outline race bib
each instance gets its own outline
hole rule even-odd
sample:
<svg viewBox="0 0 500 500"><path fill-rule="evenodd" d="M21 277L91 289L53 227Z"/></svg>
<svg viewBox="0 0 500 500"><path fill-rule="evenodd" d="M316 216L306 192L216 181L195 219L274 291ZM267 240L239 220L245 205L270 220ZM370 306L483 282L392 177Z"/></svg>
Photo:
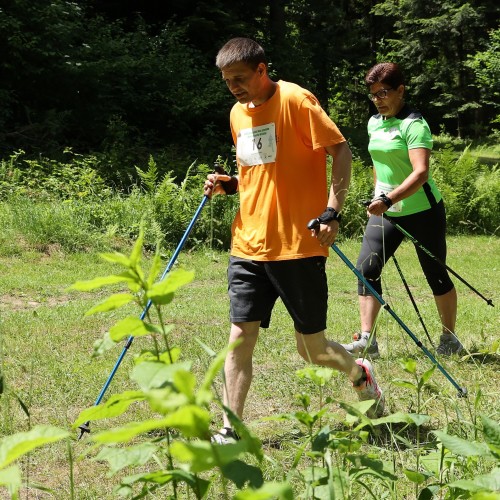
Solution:
<svg viewBox="0 0 500 500"><path fill-rule="evenodd" d="M275 124L272 123L264 125L240 130L237 139L237 144L236 151L238 160L241 166L251 166L275 162L276 158L276 145Z"/></svg>
<svg viewBox="0 0 500 500"><path fill-rule="evenodd" d="M375 188L375 197L380 196L382 193L387 194L397 187L397 186L390 185L386 183L381 182L377 180ZM395 203L389 208L388 207L387 212L402 212L402 204L400 200L399 202Z"/></svg>

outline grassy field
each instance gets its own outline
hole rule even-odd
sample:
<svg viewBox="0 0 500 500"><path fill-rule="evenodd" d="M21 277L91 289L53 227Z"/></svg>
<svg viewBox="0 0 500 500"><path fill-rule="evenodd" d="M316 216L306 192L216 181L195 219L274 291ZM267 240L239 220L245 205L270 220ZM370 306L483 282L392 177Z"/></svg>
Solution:
<svg viewBox="0 0 500 500"><path fill-rule="evenodd" d="M52 254L26 253L18 257L0 258L0 345L5 382L0 411L0 437L27 429L44 422L68 429L81 411L93 404L121 352L122 344L98 358L91 358L93 343L128 311L120 309L113 314L84 317L85 312L107 295L109 290L89 294L67 290L76 281L114 273L116 268L93 254L66 255L56 251ZM436 370L431 380L434 390L426 392L420 411L431 417L418 439L424 443L431 438L429 432L447 427L467 433L478 414L484 414L498 422L500 418L500 355L491 348L499 337L498 304L500 297L500 239L493 237L458 237L449 239L449 266L494 303L493 308L455 278L459 301L457 333L467 350L466 356L440 359L445 368L459 384L468 388L469 398L458 399L450 382ZM309 391L313 407L319 405L320 395L308 380L297 378L296 371L305 366L295 349L292 324L282 304L277 303L269 329L262 331L254 357L254 379L247 403L245 421L262 441L266 455L270 457L265 466L266 480L282 480L294 458L302 433L293 423L268 420L269 416L298 410L295 394ZM179 291L167 310L169 323L176 325L171 336L185 358L193 360L195 373L203 373L209 362L196 337L217 352L226 345L229 328L226 283L227 254L201 250L180 255L178 265L195 271L195 280ZM20 498L69 498L72 486L77 499L112 499L117 476L109 476L106 464L92 459L95 454L89 439L77 440L77 433L73 431L74 437L69 446L64 442L38 449L21 462L27 481L49 487L53 492L24 489ZM405 358L415 358L420 374L431 366L430 361L389 314L383 312L378 323L378 340L382 356L374 365L391 411L415 412L417 403L414 392L394 384L396 379L409 379L400 365ZM355 276L332 251L328 265L330 295L328 334L334 340L346 342L359 327ZM394 440L389 431L370 436L366 451L375 450L395 466L401 476L390 499L415 499L415 487L401 471L414 468L416 435L409 433L405 442ZM412 245L405 243L398 252L398 260L434 341L438 341L440 327L432 298L421 272ZM385 299L422 342L430 347L394 266L390 262L384 274ZM148 339L135 340L110 386L107 396L133 388L128 377L134 356L147 347ZM336 401L354 401L353 391L342 375L335 374L327 392ZM130 420L145 418L148 410L138 405L114 422L102 421L91 425L92 432ZM336 404L332 404L325 419L338 427L343 427L345 412ZM352 261L356 260L359 241L345 241L338 245ZM213 430L220 426L220 413L213 412ZM74 459L73 476L70 480L69 452ZM18 403L16 394L29 410L29 418ZM0 498L7 498L5 493L0 486ZM477 464L478 472L484 472L482 464Z"/></svg>

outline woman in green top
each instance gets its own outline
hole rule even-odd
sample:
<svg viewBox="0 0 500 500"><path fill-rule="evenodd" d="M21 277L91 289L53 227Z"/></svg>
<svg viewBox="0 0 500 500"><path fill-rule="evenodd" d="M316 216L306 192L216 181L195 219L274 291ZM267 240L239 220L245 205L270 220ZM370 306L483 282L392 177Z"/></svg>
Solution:
<svg viewBox="0 0 500 500"><path fill-rule="evenodd" d="M383 266L401 244L404 236L394 225L383 219L389 217L410 234L434 255L444 262L446 258L446 220L443 200L430 174L429 163L432 146L432 136L428 125L420 113L410 108L404 101L405 87L403 75L398 65L393 63L380 63L371 68L365 77L365 81L370 90L369 97L377 107L378 113L370 118L368 125L369 149L374 168L375 195L368 207L369 217L357 263L358 269L378 293L382 295L381 274ZM464 348L454 333L457 309L457 293L446 269L417 246L415 246L419 261L433 294L442 325L442 332L436 353L447 355L460 352ZM353 354L363 353L375 357L379 357L378 346L373 329L381 305L366 288L362 282L358 282L358 290L360 310L361 332L355 335L353 342L343 346Z"/></svg>

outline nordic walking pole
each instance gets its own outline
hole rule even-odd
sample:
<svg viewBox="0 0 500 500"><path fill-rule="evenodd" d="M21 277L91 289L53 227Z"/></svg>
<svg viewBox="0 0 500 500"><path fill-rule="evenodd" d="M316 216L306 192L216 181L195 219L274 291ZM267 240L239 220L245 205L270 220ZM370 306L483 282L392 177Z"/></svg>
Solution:
<svg viewBox="0 0 500 500"><path fill-rule="evenodd" d="M401 232L416 245L428 255L451 273L464 284L468 287L480 297L485 300L488 305L494 307L492 300L487 298L471 285L463 278L440 259L434 255L415 238L404 229L400 225L395 222L389 217L385 217L383 213L382 217L389 222Z"/></svg>
<svg viewBox="0 0 500 500"><path fill-rule="evenodd" d="M432 362L458 391L458 397L467 397L467 389L459 385L436 359L432 354L421 342L384 300L370 284L360 272L334 243L331 247L343 261L363 283L370 291L375 298L381 305L396 321L403 329L422 350ZM321 222L317 219L313 219L308 223L307 228L311 230L317 230Z"/></svg>
<svg viewBox="0 0 500 500"><path fill-rule="evenodd" d="M431 345L435 347L424 322L417 305L412 294L408 285L405 279L399 264L394 255L392 257L395 265L401 278L408 295L411 301L418 318Z"/></svg>
<svg viewBox="0 0 500 500"><path fill-rule="evenodd" d="M169 272L173 266L189 235L203 208L209 198L205 194L193 217L178 245L167 265L159 281L163 280ZM100 404L111 382L134 339L133 335L129 337L119 357L98 396L94 404L95 407ZM79 438L80 440L84 434L90 432L89 422L86 422L78 427L81 432ZM152 301L149 299L141 314L139 319L143 320L152 305Z"/></svg>

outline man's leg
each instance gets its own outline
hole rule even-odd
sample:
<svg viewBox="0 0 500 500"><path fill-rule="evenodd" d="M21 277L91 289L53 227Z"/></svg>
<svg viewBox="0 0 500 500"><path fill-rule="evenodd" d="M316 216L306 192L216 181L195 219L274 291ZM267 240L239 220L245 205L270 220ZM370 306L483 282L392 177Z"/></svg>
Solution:
<svg viewBox="0 0 500 500"><path fill-rule="evenodd" d="M224 368L225 378L225 382L223 390L224 404L234 412L238 416L242 419L244 406L251 383L253 374L253 366L252 361L253 353L258 337L260 325L260 321L251 322L237 323L231 325L229 342L231 343L240 339L243 341L229 353L226 359ZM228 417L224 413L224 427L231 427Z"/></svg>
<svg viewBox="0 0 500 500"><path fill-rule="evenodd" d="M361 358L355 360L340 344L326 339L323 331L315 334L302 334L296 331L296 336L298 351L305 360L310 362L335 369L344 372L352 383L359 400L363 401L370 400L375 400L375 402L368 411L367 415L371 418L381 417L385 411L385 399L382 391L376 381L372 365L367 359Z"/></svg>
<svg viewBox="0 0 500 500"><path fill-rule="evenodd" d="M348 377L351 382L356 383L362 375L363 371L350 354L338 343L327 340L324 331L319 333L304 335L295 331L298 353L307 361L311 363L329 367L344 372Z"/></svg>

